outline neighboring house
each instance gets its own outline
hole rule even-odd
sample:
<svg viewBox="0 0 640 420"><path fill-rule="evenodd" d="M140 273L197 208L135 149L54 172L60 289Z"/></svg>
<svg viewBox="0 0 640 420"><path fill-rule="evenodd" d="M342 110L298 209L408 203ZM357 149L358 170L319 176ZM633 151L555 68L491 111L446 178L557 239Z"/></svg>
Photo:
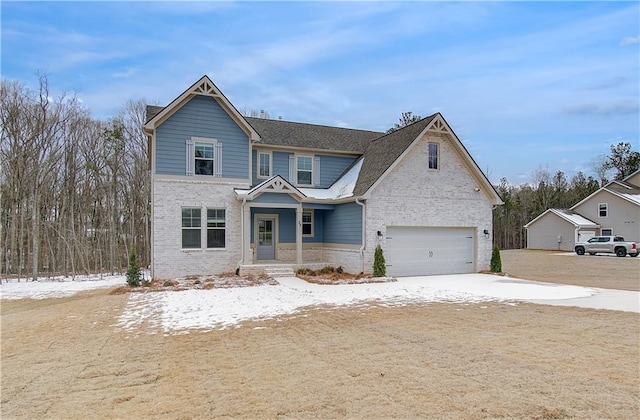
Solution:
<svg viewBox="0 0 640 420"><path fill-rule="evenodd" d="M254 271L266 264L291 264L295 266L331 264L355 273L372 271L374 250L378 244L384 249L389 274L398 276L476 272L488 268L491 254L492 206L503 204L495 190L441 115L437 113L390 134L242 116L208 77L204 76L164 108L148 107L148 121L143 127L149 138L152 181L152 274L154 278L168 278L193 274L211 274L234 271Z"/></svg>
<svg viewBox="0 0 640 420"><path fill-rule="evenodd" d="M572 251L576 242L584 242L593 236L604 235L614 235L623 236L626 240L640 242L640 170L621 181L612 181L601 188L569 209L549 209L526 225L527 235L527 248L536 249L561 250Z"/></svg>

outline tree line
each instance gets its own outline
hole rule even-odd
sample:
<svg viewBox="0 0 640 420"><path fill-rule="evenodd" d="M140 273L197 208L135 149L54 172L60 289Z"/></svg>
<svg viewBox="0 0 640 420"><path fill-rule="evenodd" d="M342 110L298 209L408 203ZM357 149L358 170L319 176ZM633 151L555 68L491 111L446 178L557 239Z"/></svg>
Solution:
<svg viewBox="0 0 640 420"><path fill-rule="evenodd" d="M532 182L519 185L510 185L506 178L502 178L500 183L495 187L504 202L503 206L497 206L493 212L493 220L494 242L500 249L518 249L526 247L526 230L523 226L550 208L557 208L566 209L570 208L590 195L609 182L606 175L614 171L614 180L621 180L640 169L640 153L632 150L631 144L627 142L621 142L610 147L610 152L608 156L597 157L593 159L593 171L598 178L579 172L569 179L563 171L557 171L554 175L546 168L540 168L531 175Z"/></svg>
<svg viewBox="0 0 640 420"><path fill-rule="evenodd" d="M146 136L141 132L145 117L145 101L129 101L116 116L105 120L95 120L75 95L62 95L52 99L47 78L39 75L37 87L32 90L20 82L2 80L0 88L0 275L34 278L40 275L73 275L83 273L121 272L127 266L129 249L135 245L141 263L148 266L150 251L150 185Z"/></svg>

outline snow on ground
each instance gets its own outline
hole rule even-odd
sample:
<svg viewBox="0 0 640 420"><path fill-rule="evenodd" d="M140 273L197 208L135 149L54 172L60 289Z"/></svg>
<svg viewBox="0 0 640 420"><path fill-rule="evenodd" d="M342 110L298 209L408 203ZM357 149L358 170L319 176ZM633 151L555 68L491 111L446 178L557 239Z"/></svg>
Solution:
<svg viewBox="0 0 640 420"><path fill-rule="evenodd" d="M126 285L126 277L123 275L110 275L99 275L77 276L74 278L61 276L49 278L39 278L38 281L32 281L25 279L3 279L0 285L0 299L18 299L29 298L34 299L57 298L70 296L82 291L103 288L108 288Z"/></svg>
<svg viewBox="0 0 640 420"><path fill-rule="evenodd" d="M414 303L446 302L473 303L496 301L506 302L523 301L547 304L587 307L640 312L637 304L640 293L536 282L486 274L463 274L455 275L399 278L397 282L341 285L325 285L311 284L294 277L278 278L279 285L268 285L248 287L138 293L130 293L126 307L114 326L121 331L173 334L183 334L193 330L203 331L233 327L245 320L276 319L284 315L300 313L307 307L318 306L333 307L351 305L367 305L372 302L381 305L399 306ZM1 299L40 298L69 296L79 291L97 288L114 287L126 284L124 276L84 277L79 280L59 279L54 281L14 282L5 283L0 286Z"/></svg>
<svg viewBox="0 0 640 420"><path fill-rule="evenodd" d="M552 299L557 300L588 297L596 293L593 289L581 287L529 282L482 274L400 278L397 282L342 285L321 285L311 284L297 278L277 278L280 285L225 289L195 290L138 294L131 294L127 307L118 321L117 328L124 330L137 330L146 324L149 332L154 334L160 326L164 334L179 334L194 330L207 330L227 328L247 320L272 319L285 315L298 313L306 307L320 305L335 306L356 305L374 301L384 305L404 305L412 303L447 302L468 302L504 301L526 299Z"/></svg>

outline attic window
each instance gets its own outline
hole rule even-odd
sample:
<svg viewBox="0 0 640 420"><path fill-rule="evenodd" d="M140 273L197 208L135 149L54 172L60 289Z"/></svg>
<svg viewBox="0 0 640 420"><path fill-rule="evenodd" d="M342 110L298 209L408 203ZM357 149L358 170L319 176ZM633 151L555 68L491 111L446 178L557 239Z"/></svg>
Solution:
<svg viewBox="0 0 640 420"><path fill-rule="evenodd" d="M439 169L439 144L437 143L428 143L428 168L436 170Z"/></svg>

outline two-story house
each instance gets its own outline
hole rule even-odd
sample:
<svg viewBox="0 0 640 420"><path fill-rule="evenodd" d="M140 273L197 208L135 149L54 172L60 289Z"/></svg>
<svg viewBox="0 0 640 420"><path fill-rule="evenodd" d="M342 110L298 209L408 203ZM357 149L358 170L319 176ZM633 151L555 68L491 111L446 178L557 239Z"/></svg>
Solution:
<svg viewBox="0 0 640 420"><path fill-rule="evenodd" d="M640 169L621 181L611 181L569 209L549 209L525 225L527 232L527 248L536 249L573 251L576 242L584 242L594 236L602 235L607 236L614 235L623 237L629 241L640 242Z"/></svg>
<svg viewBox="0 0 640 420"><path fill-rule="evenodd" d="M389 274L398 276L476 272L488 268L491 253L492 207L502 203L495 190L439 112L390 134L368 131L242 116L209 78L205 75L165 107L148 107L149 118L143 128L149 139L152 186L152 276L156 278L250 270L269 264L289 264L296 266L331 264L355 273L372 271L374 250L380 244L384 251Z"/></svg>

